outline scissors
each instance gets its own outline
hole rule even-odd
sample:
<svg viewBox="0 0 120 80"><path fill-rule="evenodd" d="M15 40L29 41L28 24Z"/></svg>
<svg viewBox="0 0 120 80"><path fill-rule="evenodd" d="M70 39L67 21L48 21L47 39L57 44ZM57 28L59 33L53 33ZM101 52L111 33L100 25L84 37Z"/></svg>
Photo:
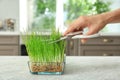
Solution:
<svg viewBox="0 0 120 80"><path fill-rule="evenodd" d="M70 33L65 36L60 38L60 39L50 42L50 43L54 43L58 42L62 40L64 40L68 38L75 39L87 38L91 38L100 37L100 34L98 33L91 35L83 35L83 31L77 31L79 32L74 32Z"/></svg>
<svg viewBox="0 0 120 80"><path fill-rule="evenodd" d="M100 33L95 33L97 34L87 35L76 35L72 37L72 39L76 39L87 38L91 38L100 37Z"/></svg>

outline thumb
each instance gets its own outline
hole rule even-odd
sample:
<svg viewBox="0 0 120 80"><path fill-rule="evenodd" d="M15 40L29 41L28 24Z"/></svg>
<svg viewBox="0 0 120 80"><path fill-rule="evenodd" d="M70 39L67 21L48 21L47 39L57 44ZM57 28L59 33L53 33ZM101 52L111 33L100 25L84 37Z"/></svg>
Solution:
<svg viewBox="0 0 120 80"><path fill-rule="evenodd" d="M81 39L81 41L83 44L86 43L87 39L88 41L88 38L85 38ZM88 31L85 35L84 33L85 36L90 35L93 33L90 31Z"/></svg>

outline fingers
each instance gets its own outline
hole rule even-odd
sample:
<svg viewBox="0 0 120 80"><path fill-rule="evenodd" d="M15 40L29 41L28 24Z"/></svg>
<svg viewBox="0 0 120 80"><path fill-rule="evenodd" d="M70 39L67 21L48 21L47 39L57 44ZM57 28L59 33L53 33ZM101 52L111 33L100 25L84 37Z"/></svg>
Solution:
<svg viewBox="0 0 120 80"><path fill-rule="evenodd" d="M62 35L66 36L68 34L73 32L83 31L83 29L70 28ZM81 34L83 32L79 33Z"/></svg>
<svg viewBox="0 0 120 80"><path fill-rule="evenodd" d="M66 30L68 31L64 31L66 32L62 35L65 36L69 33L74 31L74 28L72 27L70 27Z"/></svg>
<svg viewBox="0 0 120 80"><path fill-rule="evenodd" d="M84 35L91 35L97 33L97 32L92 31L94 30L90 30ZM85 38L81 39L81 41L83 44L87 42L88 38Z"/></svg>
<svg viewBox="0 0 120 80"><path fill-rule="evenodd" d="M75 31L78 26L78 23L77 18L76 20L71 23L73 24L70 24L69 28L65 31L63 35L65 36L70 33Z"/></svg>
<svg viewBox="0 0 120 80"><path fill-rule="evenodd" d="M84 39L81 39L82 44L86 43L87 42L87 38L82 38Z"/></svg>
<svg viewBox="0 0 120 80"><path fill-rule="evenodd" d="M88 38L82 38L81 41L83 44L87 42ZM86 35L88 34L83 34Z"/></svg>
<svg viewBox="0 0 120 80"><path fill-rule="evenodd" d="M81 41L83 44L87 42L88 38L85 38L81 39ZM93 32L90 30L85 34L83 35L92 35Z"/></svg>
<svg viewBox="0 0 120 80"><path fill-rule="evenodd" d="M65 33L63 35L65 36L70 33L79 31L83 31L82 27L81 26L83 25L78 25L80 24L76 23L76 20L74 23L72 23Z"/></svg>

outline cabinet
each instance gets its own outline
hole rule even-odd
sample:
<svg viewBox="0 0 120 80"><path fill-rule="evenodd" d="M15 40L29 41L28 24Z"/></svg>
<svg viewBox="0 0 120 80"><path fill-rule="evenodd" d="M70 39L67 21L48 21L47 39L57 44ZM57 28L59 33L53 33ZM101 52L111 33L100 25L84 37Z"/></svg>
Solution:
<svg viewBox="0 0 120 80"><path fill-rule="evenodd" d="M120 56L120 36L102 36L100 37L88 39L88 41L84 44L81 43L79 39L75 40L70 40L69 45L69 52L66 54L68 55L72 56L70 55L79 56Z"/></svg>
<svg viewBox="0 0 120 80"><path fill-rule="evenodd" d="M85 44L80 43L80 49L79 47L80 51L78 54L80 55L87 56L120 56L120 37L118 36L101 36L101 37L89 39Z"/></svg>
<svg viewBox="0 0 120 80"><path fill-rule="evenodd" d="M0 55L7 55L5 56L9 55L10 56L15 55L19 55L19 35L0 35Z"/></svg>
<svg viewBox="0 0 120 80"><path fill-rule="evenodd" d="M80 51L79 52L80 44L80 40L78 39L73 39L75 40L69 39L67 39L66 42L66 55L69 56L78 56Z"/></svg>

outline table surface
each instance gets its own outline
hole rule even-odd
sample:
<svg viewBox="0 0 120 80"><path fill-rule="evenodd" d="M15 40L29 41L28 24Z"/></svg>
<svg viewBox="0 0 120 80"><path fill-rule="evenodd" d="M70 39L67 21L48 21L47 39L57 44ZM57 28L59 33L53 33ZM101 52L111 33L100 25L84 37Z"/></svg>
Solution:
<svg viewBox="0 0 120 80"><path fill-rule="evenodd" d="M29 72L29 69L27 65L27 61L29 60L27 56L0 56L0 80L120 80L120 57L76 57L70 56L66 58L66 62L65 73L62 75L34 75Z"/></svg>

